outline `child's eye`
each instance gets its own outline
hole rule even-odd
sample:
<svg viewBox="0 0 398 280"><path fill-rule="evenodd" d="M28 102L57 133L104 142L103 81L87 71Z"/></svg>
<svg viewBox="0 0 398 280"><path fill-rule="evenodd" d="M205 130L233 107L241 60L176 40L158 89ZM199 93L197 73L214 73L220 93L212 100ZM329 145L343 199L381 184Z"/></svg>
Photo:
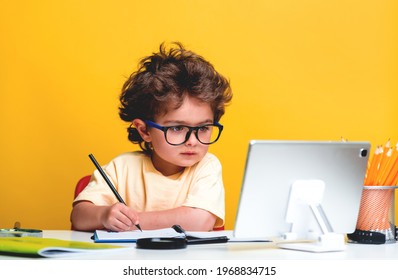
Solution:
<svg viewBox="0 0 398 280"><path fill-rule="evenodd" d="M210 127L208 126L203 126L198 129L200 132L206 132L210 130Z"/></svg>
<svg viewBox="0 0 398 280"><path fill-rule="evenodd" d="M185 130L186 128L183 126L172 126L168 128L170 129L169 130L173 132L180 132Z"/></svg>

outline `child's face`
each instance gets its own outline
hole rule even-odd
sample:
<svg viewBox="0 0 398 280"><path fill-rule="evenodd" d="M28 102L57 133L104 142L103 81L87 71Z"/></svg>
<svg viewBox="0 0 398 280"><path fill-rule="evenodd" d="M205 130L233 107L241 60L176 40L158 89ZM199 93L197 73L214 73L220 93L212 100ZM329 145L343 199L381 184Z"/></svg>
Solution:
<svg viewBox="0 0 398 280"><path fill-rule="evenodd" d="M208 150L208 145L205 145L199 142L194 133L191 133L190 137L184 144L177 146L170 145L166 141L163 131L153 128L148 128L148 132L153 148L153 153L152 160L155 167L158 171L167 176L180 172L183 168L191 166L198 162L204 157ZM155 118L155 122L163 126L183 125L192 126L197 126L207 124L212 124L214 116L211 108L209 104L201 102L195 98L187 97L180 108L172 110L165 114Z"/></svg>

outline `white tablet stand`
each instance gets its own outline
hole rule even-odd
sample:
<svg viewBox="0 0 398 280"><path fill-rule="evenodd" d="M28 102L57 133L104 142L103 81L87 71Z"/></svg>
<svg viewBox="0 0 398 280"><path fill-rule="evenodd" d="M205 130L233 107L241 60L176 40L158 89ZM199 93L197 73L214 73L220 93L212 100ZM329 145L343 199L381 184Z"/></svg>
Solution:
<svg viewBox="0 0 398 280"><path fill-rule="evenodd" d="M345 245L344 234L334 233L325 213L322 208L321 204L325 188L325 183L321 180L297 180L292 184L289 199L285 221L292 224L291 231L283 235L283 241L277 244L280 248L304 251L317 252L322 252L341 251L345 250Z"/></svg>

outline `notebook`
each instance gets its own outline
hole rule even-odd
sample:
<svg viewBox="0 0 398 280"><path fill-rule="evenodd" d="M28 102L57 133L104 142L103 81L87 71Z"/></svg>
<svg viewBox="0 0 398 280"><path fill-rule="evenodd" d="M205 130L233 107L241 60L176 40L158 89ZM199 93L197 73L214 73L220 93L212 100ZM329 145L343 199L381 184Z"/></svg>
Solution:
<svg viewBox="0 0 398 280"><path fill-rule="evenodd" d="M174 228L175 226L172 227L153 230L142 230L144 231L137 230L121 232L115 232L104 230L96 230L94 233L94 243L130 243L135 242L139 239L148 238L186 238L190 244L197 243L222 243L228 241L228 236L222 231L211 231L207 232L203 231L195 231L177 232Z"/></svg>
<svg viewBox="0 0 398 280"><path fill-rule="evenodd" d="M20 237L0 237L0 254L5 255L28 257L44 257L48 258L61 257L67 257L80 255L95 254L99 252L105 253L106 252L124 251L130 249L125 247L105 244L95 244L90 242L74 241L65 240L50 238L46 238L27 236Z"/></svg>

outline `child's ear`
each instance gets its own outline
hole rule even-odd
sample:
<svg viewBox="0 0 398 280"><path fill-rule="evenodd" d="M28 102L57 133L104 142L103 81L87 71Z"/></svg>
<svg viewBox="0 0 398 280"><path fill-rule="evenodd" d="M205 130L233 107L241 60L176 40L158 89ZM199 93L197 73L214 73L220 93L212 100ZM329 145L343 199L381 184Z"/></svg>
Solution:
<svg viewBox="0 0 398 280"><path fill-rule="evenodd" d="M147 126L144 121L143 121L140 119L134 119L132 122L133 126L136 128L142 139L146 142L151 142L151 138L150 135L147 130Z"/></svg>

